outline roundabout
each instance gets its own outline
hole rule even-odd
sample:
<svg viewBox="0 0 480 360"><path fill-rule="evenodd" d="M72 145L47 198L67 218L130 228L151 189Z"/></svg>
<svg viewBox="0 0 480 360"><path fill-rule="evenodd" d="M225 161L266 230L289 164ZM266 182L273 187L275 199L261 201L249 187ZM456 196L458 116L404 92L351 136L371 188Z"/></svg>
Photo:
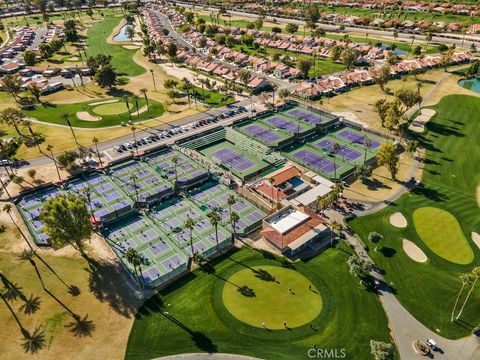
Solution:
<svg viewBox="0 0 480 360"><path fill-rule="evenodd" d="M296 271L276 266L256 266L249 268L243 269L230 276L224 286L222 295L224 304L228 311L236 318L245 323L259 328L263 327L274 330L295 328L307 324L313 320L320 314L322 307L322 298L317 288L305 277Z"/></svg>

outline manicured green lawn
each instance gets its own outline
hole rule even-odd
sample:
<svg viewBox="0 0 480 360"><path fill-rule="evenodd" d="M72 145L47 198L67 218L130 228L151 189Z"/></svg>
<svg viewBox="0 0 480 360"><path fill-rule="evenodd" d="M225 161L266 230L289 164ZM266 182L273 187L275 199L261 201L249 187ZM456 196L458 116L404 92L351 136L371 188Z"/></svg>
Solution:
<svg viewBox="0 0 480 360"><path fill-rule="evenodd" d="M113 115L120 114L124 113L128 111L128 108L124 101L120 101L118 102L113 103L98 105L99 106L94 106L92 110L93 112L99 115ZM129 105L132 109L133 104L129 104Z"/></svg>
<svg viewBox="0 0 480 360"><path fill-rule="evenodd" d="M386 317L376 294L367 290L349 273L346 263L350 249L342 246L342 250L330 249L318 256L307 261L290 264L269 254L246 248L229 254L212 265L204 267L186 276L147 301L137 314L127 346L126 359L146 359L175 354L201 352L216 352L248 355L266 359L305 359L310 348L315 344L320 348L345 348L347 359L370 359L369 339L373 339L391 342L388 330ZM321 312L310 324L289 330L268 330L248 325L231 315L222 301L222 293L231 276L252 266L265 267L288 267L304 276L310 282L321 292L323 305ZM257 308L258 316L268 314L268 308ZM294 283L291 287L293 291L300 290ZM303 305L298 311L304 310Z"/></svg>
<svg viewBox="0 0 480 360"><path fill-rule="evenodd" d="M223 294L223 300L226 308L234 317L252 326L261 327L263 322L268 329L284 329L284 321L290 329L307 324L319 315L322 305L321 294L306 277L295 271L277 266L258 266L238 271L230 277L224 287Z"/></svg>
<svg viewBox="0 0 480 360"><path fill-rule="evenodd" d="M111 55L112 57L112 65L121 76L126 76L130 77L143 74L146 70L131 59L137 50L128 50L119 45L107 43L106 39L111 35L113 30L119 23L121 19L120 15L109 14L102 20L94 23L87 33L87 56L93 56L98 54Z"/></svg>
<svg viewBox="0 0 480 360"><path fill-rule="evenodd" d="M417 208L413 213L413 219L416 231L424 243L435 253L445 259L454 263L466 265L471 263L474 257L473 251L468 243L456 218L448 212L438 208L430 207Z"/></svg>
<svg viewBox="0 0 480 360"><path fill-rule="evenodd" d="M435 108L437 115L426 124L426 134L414 135L428 151L421 185L399 199L394 204L375 214L355 219L349 223L371 249L376 247L368 241L368 234L375 230L384 236L379 251L369 251L377 265L386 272L385 276L396 290L398 298L409 312L431 329L448 338L457 338L468 335L476 325L480 324L480 288L477 286L459 321L452 323L449 318L456 296L461 285L459 275L480 265L480 251L471 239L471 231L480 232L480 212L475 193L480 181L480 118L474 114L480 114L480 99L471 96L453 95L444 98ZM421 239L415 230L413 215L415 210L424 207L433 207L443 209L457 218L464 236L475 254L473 262L468 265L455 264L444 259L433 252ZM404 238L415 242L425 253L430 260L425 263L416 263L405 254L401 244ZM404 229L394 228L389 221L389 216L398 211L404 214L410 225Z"/></svg>
<svg viewBox="0 0 480 360"><path fill-rule="evenodd" d="M89 104L98 102L106 99L95 99L88 102L69 104L59 104L39 105L33 110L22 110L27 117L32 117L40 121L56 124L67 125L61 115L68 112L70 121L73 127L88 128L98 128L119 125L123 122L127 122L130 118L127 111L119 114L111 115L102 115L102 120L96 121L88 121L80 120L76 115L77 112L86 111L95 116L96 112L93 110L106 105L126 107L123 99L119 97L119 103L114 103L95 106L90 106ZM148 102L150 107L149 111L142 112L139 116L133 115L137 110L132 100L128 101L131 105L130 110L132 114L132 122L143 121L161 116L165 111L163 105L149 98ZM138 101L138 108L141 109L146 103L145 99L141 98Z"/></svg>
<svg viewBox="0 0 480 360"><path fill-rule="evenodd" d="M221 107L234 102L235 101L234 97L230 96L226 96L218 91L213 91L206 88L201 89L203 88L195 86L194 85L194 89L196 94L197 100L207 105L217 108Z"/></svg>

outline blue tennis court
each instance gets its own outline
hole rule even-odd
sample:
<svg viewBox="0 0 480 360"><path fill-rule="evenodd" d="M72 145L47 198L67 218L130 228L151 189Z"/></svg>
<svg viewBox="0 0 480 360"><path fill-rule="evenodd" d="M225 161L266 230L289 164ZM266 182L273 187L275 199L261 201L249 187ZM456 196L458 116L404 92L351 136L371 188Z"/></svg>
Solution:
<svg viewBox="0 0 480 360"><path fill-rule="evenodd" d="M304 111L303 111L299 108L295 108L285 112L285 114L294 117L299 120L307 123L313 125L317 125L322 123L326 121L326 119L324 119L319 115Z"/></svg>
<svg viewBox="0 0 480 360"><path fill-rule="evenodd" d="M333 172L341 166L334 163L328 159L324 157L304 149L301 149L293 154L292 157L300 162L308 165L318 170L329 174Z"/></svg>
<svg viewBox="0 0 480 360"><path fill-rule="evenodd" d="M268 143L272 143L276 141L281 140L283 137L278 134L276 134L272 131L260 126L252 124L241 129L249 135L255 138L258 138Z"/></svg>
<svg viewBox="0 0 480 360"><path fill-rule="evenodd" d="M365 141L365 139L370 139L371 142L370 149L375 149L379 147L380 146L380 142L371 138L361 134L355 131L346 129L336 134L339 137L347 140L355 144L359 144L363 146Z"/></svg>
<svg viewBox="0 0 480 360"><path fill-rule="evenodd" d="M339 144L340 146L336 153L338 156L346 160L353 161L357 159L363 155L358 151L341 144ZM313 144L315 147L320 149L324 149L333 154L334 150L334 141L327 139L323 139Z"/></svg>
<svg viewBox="0 0 480 360"><path fill-rule="evenodd" d="M223 148L212 153L212 155L216 157L229 166L241 171L245 170L252 167L256 166L256 164L243 156L232 149L228 148Z"/></svg>
<svg viewBox="0 0 480 360"><path fill-rule="evenodd" d="M290 121L284 118L278 116L275 116L262 120L266 123L277 128L288 131L289 132L297 134L297 133L301 133L305 129L301 125L293 121Z"/></svg>

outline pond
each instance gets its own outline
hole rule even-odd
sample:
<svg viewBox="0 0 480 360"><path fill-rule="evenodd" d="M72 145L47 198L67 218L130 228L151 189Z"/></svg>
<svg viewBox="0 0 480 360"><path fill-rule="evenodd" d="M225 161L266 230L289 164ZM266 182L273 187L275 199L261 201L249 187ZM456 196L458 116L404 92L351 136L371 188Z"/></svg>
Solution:
<svg viewBox="0 0 480 360"><path fill-rule="evenodd" d="M130 41L130 40L127 35L127 28L132 25L124 25L120 30L118 34L113 37L113 41L117 42L121 42Z"/></svg>
<svg viewBox="0 0 480 360"><path fill-rule="evenodd" d="M466 89L479 93L480 93L480 78L476 77L474 78L467 79L461 80L459 81L459 85Z"/></svg>

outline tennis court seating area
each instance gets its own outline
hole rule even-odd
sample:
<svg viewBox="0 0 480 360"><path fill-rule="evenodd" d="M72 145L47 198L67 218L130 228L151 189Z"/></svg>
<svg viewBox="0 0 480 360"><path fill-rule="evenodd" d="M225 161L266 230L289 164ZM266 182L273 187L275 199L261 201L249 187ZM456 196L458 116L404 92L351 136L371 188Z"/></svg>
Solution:
<svg viewBox="0 0 480 360"><path fill-rule="evenodd" d="M188 258L149 217L135 214L110 225L103 229L103 234L105 238L131 275L135 275L133 266L125 260L124 255L125 251L129 248L133 248L137 250L144 263L141 265L143 280L146 286L153 287L157 286L183 272L187 270L188 266Z"/></svg>
<svg viewBox="0 0 480 360"><path fill-rule="evenodd" d="M89 174L78 177L66 183L64 187L67 192L72 192L90 199L88 204L92 211L94 219L98 222L105 223L116 219L133 211L134 200L128 197L121 187L116 184L113 179L101 173L94 172Z"/></svg>
<svg viewBox="0 0 480 360"><path fill-rule="evenodd" d="M142 203L153 203L173 194L174 190L174 184L158 176L158 175L153 168L143 161L130 160L113 166L109 168L109 174L119 186L125 187L130 196Z"/></svg>
<svg viewBox="0 0 480 360"><path fill-rule="evenodd" d="M205 181L208 177L208 170L204 168L181 153L167 148L149 154L144 156L143 159L149 167L153 168L155 172L165 179L173 183L177 183L177 186L181 188L187 188L201 182Z"/></svg>

